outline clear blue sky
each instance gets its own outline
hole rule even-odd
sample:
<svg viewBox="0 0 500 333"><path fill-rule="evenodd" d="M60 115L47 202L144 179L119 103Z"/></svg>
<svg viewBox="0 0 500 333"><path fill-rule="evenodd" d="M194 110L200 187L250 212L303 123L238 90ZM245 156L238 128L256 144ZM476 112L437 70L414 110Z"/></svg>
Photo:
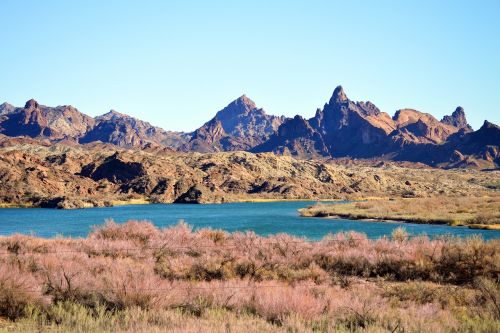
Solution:
<svg viewBox="0 0 500 333"><path fill-rule="evenodd" d="M245 93L269 113L290 116L297 114L309 117L329 99L336 85L342 84L348 96L355 100L369 100L392 115L397 108L410 107L441 117L452 112L458 104L464 107L470 123L477 129L485 119L500 124L500 1L361 1L175 1L54 1L0 0L0 100L21 106L31 97L46 105L70 104L93 117L113 109L135 116L167 129L189 131L201 125L232 100Z"/></svg>

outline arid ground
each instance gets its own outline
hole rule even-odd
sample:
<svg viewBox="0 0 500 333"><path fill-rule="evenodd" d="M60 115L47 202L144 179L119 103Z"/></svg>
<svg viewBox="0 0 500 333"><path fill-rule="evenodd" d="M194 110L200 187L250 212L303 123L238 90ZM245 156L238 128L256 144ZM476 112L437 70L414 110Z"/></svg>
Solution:
<svg viewBox="0 0 500 333"><path fill-rule="evenodd" d="M16 143L11 140L8 145L0 148L0 205L7 207L18 206L62 208L77 208L114 205L126 203L173 202L205 203L262 200L317 199L353 199L427 197L474 197L490 196L498 192L500 185L500 171L483 171L468 169L443 170L410 163L384 161L342 160L300 160L286 156L278 156L271 153L226 152L201 154L197 153L178 153L159 149L143 150L127 150L109 145L81 145L59 144L46 146L21 140Z"/></svg>

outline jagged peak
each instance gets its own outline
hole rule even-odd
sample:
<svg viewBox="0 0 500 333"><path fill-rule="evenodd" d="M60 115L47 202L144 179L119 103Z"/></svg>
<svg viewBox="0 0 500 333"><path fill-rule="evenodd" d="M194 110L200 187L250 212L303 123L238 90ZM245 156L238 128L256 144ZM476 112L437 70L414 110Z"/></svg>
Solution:
<svg viewBox="0 0 500 333"><path fill-rule="evenodd" d="M464 115L465 117L465 112L463 107L459 106L458 106L452 114L452 116Z"/></svg>
<svg viewBox="0 0 500 333"><path fill-rule="evenodd" d="M32 99L28 100L25 104L25 109L34 109L39 107L39 104L35 99Z"/></svg>
<svg viewBox="0 0 500 333"><path fill-rule="evenodd" d="M497 125L493 123L488 121L489 120L485 120L483 124L480 129L480 130L487 129L500 129L500 127Z"/></svg>
<svg viewBox="0 0 500 333"><path fill-rule="evenodd" d="M338 103L343 102L348 100L343 88L341 85L340 85L335 88L335 89L330 100L330 103L334 102Z"/></svg>
<svg viewBox="0 0 500 333"><path fill-rule="evenodd" d="M452 114L444 116L441 121L442 123L460 128L463 128L472 129L468 123L466 117L465 112L463 107L459 106L458 106Z"/></svg>

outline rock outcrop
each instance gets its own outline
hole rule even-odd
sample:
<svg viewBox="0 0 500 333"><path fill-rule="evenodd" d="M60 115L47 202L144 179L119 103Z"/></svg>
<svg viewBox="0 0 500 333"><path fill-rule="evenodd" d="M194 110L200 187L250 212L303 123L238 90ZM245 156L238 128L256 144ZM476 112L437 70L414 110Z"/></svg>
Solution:
<svg viewBox="0 0 500 333"><path fill-rule="evenodd" d="M456 127L460 129L464 129L469 132L470 131L472 131L472 127L467 122L465 113L464 109L460 106L456 108L456 110L450 115L444 116L442 120L441 121L442 123Z"/></svg>

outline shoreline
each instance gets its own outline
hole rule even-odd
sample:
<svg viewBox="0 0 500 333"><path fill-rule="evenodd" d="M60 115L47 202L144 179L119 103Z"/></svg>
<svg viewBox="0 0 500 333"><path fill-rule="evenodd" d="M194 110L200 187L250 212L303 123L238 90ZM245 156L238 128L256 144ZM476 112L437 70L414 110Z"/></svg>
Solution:
<svg viewBox="0 0 500 333"><path fill-rule="evenodd" d="M15 209L32 208L55 209L67 210L74 209L100 208L111 207L116 207L134 205L142 205L165 204L167 205L172 204L178 204L180 203L168 202L154 202L147 199L139 198L141 199L121 200L107 200L112 204L109 206L89 206L70 208L42 207L27 203L28 204L0 203L0 211L2 209L17 208ZM218 204L241 203L257 203L280 202L298 202L302 201L307 202L340 202L344 201L348 202L352 200L340 199L334 199L326 198L322 199L300 198L296 199L276 198L251 198L249 199L238 199L221 202L213 202L193 203L192 205L207 205ZM191 205L183 203L183 205Z"/></svg>
<svg viewBox="0 0 500 333"><path fill-rule="evenodd" d="M300 217L324 219L341 220L355 221L368 222L393 223L407 223L416 224L439 225L445 225L451 227L467 227L470 229L491 230L495 231L500 229L500 225L474 224L466 225L468 224L457 224L441 223L423 222L419 222L410 220L392 219L388 218L358 217L346 216L335 214L336 215L320 216L302 216Z"/></svg>

